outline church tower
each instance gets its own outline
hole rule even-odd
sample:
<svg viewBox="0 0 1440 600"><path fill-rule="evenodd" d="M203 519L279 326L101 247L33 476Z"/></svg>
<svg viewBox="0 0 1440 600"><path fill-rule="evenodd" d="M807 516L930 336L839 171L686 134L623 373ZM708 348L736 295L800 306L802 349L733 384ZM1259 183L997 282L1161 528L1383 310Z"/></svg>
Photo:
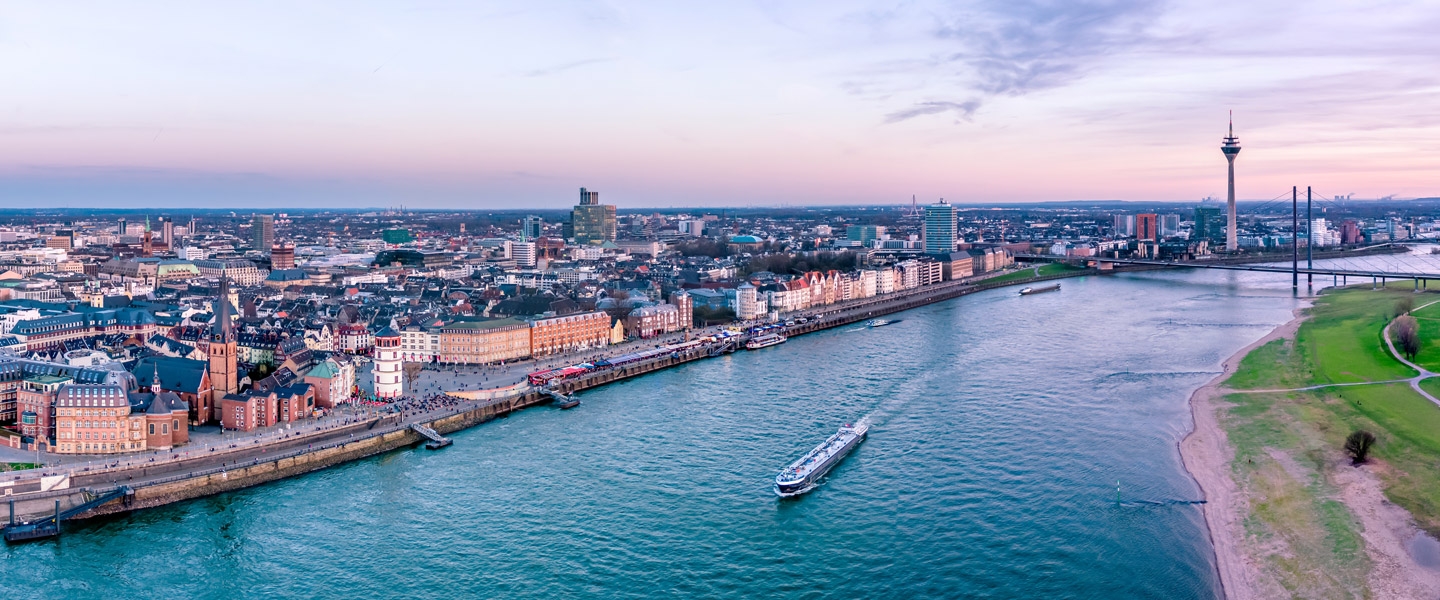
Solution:
<svg viewBox="0 0 1440 600"><path fill-rule="evenodd" d="M209 415L216 421L221 421L222 401L225 395L238 392L237 373L237 340L232 324L232 314L228 278L221 276L220 281L220 288L213 312L215 320L212 325L208 353L209 363L208 372L212 390L211 398L207 399L209 404ZM207 412L202 409L199 413L203 415Z"/></svg>

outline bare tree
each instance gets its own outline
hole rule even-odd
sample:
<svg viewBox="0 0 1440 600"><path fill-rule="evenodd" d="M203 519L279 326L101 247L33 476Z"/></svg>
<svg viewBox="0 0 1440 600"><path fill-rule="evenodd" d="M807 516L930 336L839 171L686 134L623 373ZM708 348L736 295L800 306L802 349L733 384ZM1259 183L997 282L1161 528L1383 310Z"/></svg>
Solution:
<svg viewBox="0 0 1440 600"><path fill-rule="evenodd" d="M1344 450L1352 458L1353 464L1361 464L1366 462L1369 451L1377 439L1372 433L1364 430L1356 430L1347 437L1344 443Z"/></svg>
<svg viewBox="0 0 1440 600"><path fill-rule="evenodd" d="M1407 315L1402 315L1396 319L1392 327L1395 333L1395 341L1399 343L1401 350L1408 358L1412 359L1419 353L1421 342L1418 330L1418 323L1414 317Z"/></svg>
<svg viewBox="0 0 1440 600"><path fill-rule="evenodd" d="M1395 306L1395 316L1397 317L1405 315L1414 309L1414 302L1412 298L1408 296L1404 296L1397 300Z"/></svg>

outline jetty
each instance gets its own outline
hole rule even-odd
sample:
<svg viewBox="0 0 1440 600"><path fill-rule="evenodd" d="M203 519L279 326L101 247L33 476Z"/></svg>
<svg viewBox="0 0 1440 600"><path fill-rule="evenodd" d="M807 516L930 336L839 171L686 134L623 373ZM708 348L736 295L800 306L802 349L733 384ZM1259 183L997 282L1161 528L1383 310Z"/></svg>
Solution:
<svg viewBox="0 0 1440 600"><path fill-rule="evenodd" d="M128 486L120 486L104 493L84 492L90 497L87 501L63 511L60 509L61 501L55 500L55 510L53 515L25 522L16 522L15 500L10 500L9 523L0 528L0 532L7 543L14 543L60 536L62 522L118 499L128 499L133 496L133 491Z"/></svg>

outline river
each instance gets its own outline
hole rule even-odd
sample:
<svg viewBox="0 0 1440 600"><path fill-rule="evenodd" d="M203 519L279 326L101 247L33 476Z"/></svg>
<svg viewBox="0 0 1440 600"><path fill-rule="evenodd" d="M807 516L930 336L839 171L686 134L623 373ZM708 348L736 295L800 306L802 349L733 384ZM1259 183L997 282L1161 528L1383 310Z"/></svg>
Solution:
<svg viewBox="0 0 1440 600"><path fill-rule="evenodd" d="M575 598L1215 598L1218 586L1195 485L1182 468L1175 443L1190 429L1187 395L1218 372L1220 361L1289 318L1296 306L1286 275L1191 270L1066 279L1060 292L1019 297L1014 288L989 291L897 314L901 323L874 330L855 325L795 338L781 346L695 363L586 392L578 410L534 409L457 434L450 448L396 452L264 486L72 526L61 539L2 548L5 582L16 597L109 598L148 595L202 598L431 598L436 597ZM779 501L769 489L774 472L844 424L869 415L872 436L814 493Z"/></svg>

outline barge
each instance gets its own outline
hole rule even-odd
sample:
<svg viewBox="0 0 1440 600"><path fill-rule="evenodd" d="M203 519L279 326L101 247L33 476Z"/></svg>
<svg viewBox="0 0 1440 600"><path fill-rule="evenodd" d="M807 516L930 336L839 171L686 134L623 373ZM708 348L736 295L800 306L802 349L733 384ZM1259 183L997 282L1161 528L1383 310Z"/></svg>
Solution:
<svg viewBox="0 0 1440 600"><path fill-rule="evenodd" d="M776 476L774 490L776 494L782 497L798 496L812 490L825 475L866 438L868 431L868 424L842 426L838 431L822 443L788 466Z"/></svg>

